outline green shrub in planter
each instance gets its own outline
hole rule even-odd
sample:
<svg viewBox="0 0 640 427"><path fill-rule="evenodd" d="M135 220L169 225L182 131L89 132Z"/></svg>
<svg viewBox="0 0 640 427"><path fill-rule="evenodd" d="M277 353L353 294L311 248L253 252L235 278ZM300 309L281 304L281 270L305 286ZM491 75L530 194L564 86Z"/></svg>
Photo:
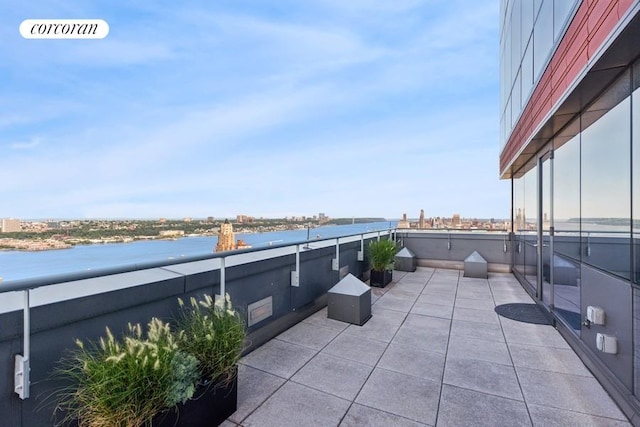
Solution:
<svg viewBox="0 0 640 427"><path fill-rule="evenodd" d="M369 243L368 249L369 261L372 269L378 272L393 270L395 262L395 256L397 249L396 243L389 239L382 239L378 241L375 240Z"/></svg>
<svg viewBox="0 0 640 427"><path fill-rule="evenodd" d="M392 281L392 272L395 262L395 255L397 251L396 243L389 239L383 239L370 242L368 248L368 257L371 268L370 283L373 286L385 286Z"/></svg>
<svg viewBox="0 0 640 427"><path fill-rule="evenodd" d="M100 427L105 426L130 427L150 425L152 418L162 411L184 402L193 396L199 376L197 358L179 348L177 341L181 338L172 334L169 325L154 317L148 325L145 338L139 325L129 325L128 331L119 341L107 327L106 337L101 337L98 343L84 344L81 340L76 341L77 349L61 361L55 374L72 383L58 393L56 412L62 411L64 415L63 423L77 422L78 426Z"/></svg>
<svg viewBox="0 0 640 427"><path fill-rule="evenodd" d="M178 344L182 350L198 358L202 382L207 383L215 380L219 385L224 386L234 379L238 361L244 348L245 330L245 324L242 316L232 309L230 298L227 293L224 299L219 299L215 304L211 295L205 295L202 300L190 299L190 305L185 304L181 299L178 300L181 308L181 313L178 319L178 327L181 332Z"/></svg>
<svg viewBox="0 0 640 427"><path fill-rule="evenodd" d="M191 297L187 305L179 298L180 314L176 320L179 329L178 344L183 351L193 355L198 359L201 376L195 393L192 399L160 415L153 427L209 427L221 424L237 410L237 364L244 347L245 327L243 317L234 311L228 294L214 303L211 296L206 295L200 300Z"/></svg>

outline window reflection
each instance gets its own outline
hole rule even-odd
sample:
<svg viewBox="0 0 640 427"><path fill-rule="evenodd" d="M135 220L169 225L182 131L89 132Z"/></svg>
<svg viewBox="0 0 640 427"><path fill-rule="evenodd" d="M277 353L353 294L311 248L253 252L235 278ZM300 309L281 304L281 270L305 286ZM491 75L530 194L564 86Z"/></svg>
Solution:
<svg viewBox="0 0 640 427"><path fill-rule="evenodd" d="M523 176L518 178L514 178L513 183L514 188L513 190L514 196L513 205L514 231L516 240L514 250L514 267L520 274L524 276L524 243L523 234L525 230L524 225L522 221L522 217L524 209L524 180Z"/></svg>
<svg viewBox="0 0 640 427"><path fill-rule="evenodd" d="M522 176L514 178L514 200L513 204L514 208L513 216L514 220L514 231L516 235L516 243L514 253L514 267L526 280L533 290L537 288L537 199L537 169L534 165Z"/></svg>
<svg viewBox="0 0 640 427"><path fill-rule="evenodd" d="M632 215L633 219L632 223L634 252L634 276L633 278L636 283L640 283L640 89L636 89L633 93L632 98L633 106L632 113L633 151L633 211ZM640 77L640 67L636 66L639 72L634 74ZM638 81L633 86L640 85L640 81Z"/></svg>
<svg viewBox="0 0 640 427"><path fill-rule="evenodd" d="M581 320L580 313L580 264L554 251L554 265L553 270L554 292L554 310L566 323L576 331L580 331Z"/></svg>
<svg viewBox="0 0 640 427"><path fill-rule="evenodd" d="M524 225L524 248L525 252L524 257L524 268L525 278L534 289L537 288L537 196L538 192L537 177L537 167L534 167L526 173L524 177L524 181L525 193L524 192L525 204L521 218Z"/></svg>
<svg viewBox="0 0 640 427"><path fill-rule="evenodd" d="M554 39L558 40L562 34L562 31L573 8L575 1L565 0L554 0Z"/></svg>
<svg viewBox="0 0 640 427"><path fill-rule="evenodd" d="M580 180L580 136L576 135L565 143L562 137L553 142L557 147L554 152L553 200L554 216L553 269L554 309L561 319L576 331L580 331Z"/></svg>
<svg viewBox="0 0 640 427"><path fill-rule="evenodd" d="M575 260L580 260L580 154L579 134L554 151L554 196L553 200L555 237L554 238L554 249L556 253Z"/></svg>
<svg viewBox="0 0 640 427"><path fill-rule="evenodd" d="M594 121L594 117L600 116L603 111L591 109L584 114L583 124L593 122L590 126L582 131L581 146L581 204L582 212L581 237L583 252L582 261L626 278L630 278L630 183L630 98L628 97ZM611 102L606 98L620 94L620 84L603 96L602 103Z"/></svg>
<svg viewBox="0 0 640 427"><path fill-rule="evenodd" d="M534 27L534 78L537 79L543 71L548 57L553 46L553 0L544 0L540 8Z"/></svg>

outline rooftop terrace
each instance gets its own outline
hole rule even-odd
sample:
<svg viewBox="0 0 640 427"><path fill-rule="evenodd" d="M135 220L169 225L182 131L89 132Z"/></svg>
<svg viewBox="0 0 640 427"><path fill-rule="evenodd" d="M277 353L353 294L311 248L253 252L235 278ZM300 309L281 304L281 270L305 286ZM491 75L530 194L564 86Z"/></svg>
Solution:
<svg viewBox="0 0 640 427"><path fill-rule="evenodd" d="M327 308L322 309L245 356L239 366L238 409L223 425L262 426L364 426L413 426L426 425L449 426L551 426L586 425L629 426L628 420L553 326L524 323L498 316L493 308L501 303L534 302L510 273L489 273L489 279L464 278L461 271L420 267L415 273L394 272L394 282L385 289L372 288L372 317L363 327L327 319Z"/></svg>
<svg viewBox="0 0 640 427"><path fill-rule="evenodd" d="M627 416L635 416L634 407L617 406L601 384L623 405L620 390L598 376L598 367L587 358L588 370L566 341L572 334L561 335L553 326L519 322L498 316L494 307L508 303L535 303L510 270L514 242L507 234L410 232L390 230L237 252L213 254L146 264L7 282L0 287L0 351L0 406L0 425L28 427L52 426L51 412L38 407L40 400L57 385L48 378L57 361L78 337L91 340L104 334L105 325L118 332L129 323L146 323L152 316L171 319L177 308L177 298L229 293L235 306L247 314L250 345L239 367L238 408L224 425L261 426L403 425L580 426L591 425L630 426ZM419 267L415 273L394 271L394 282L384 289L372 288L372 317L363 327L327 319L327 292L348 272L367 281L368 265L361 255L370 241L388 236L415 252ZM488 261L489 279L463 278L463 260L476 250ZM26 381L13 381L21 367L13 361L26 354L30 374ZM267 317L252 318L255 305L268 301Z"/></svg>

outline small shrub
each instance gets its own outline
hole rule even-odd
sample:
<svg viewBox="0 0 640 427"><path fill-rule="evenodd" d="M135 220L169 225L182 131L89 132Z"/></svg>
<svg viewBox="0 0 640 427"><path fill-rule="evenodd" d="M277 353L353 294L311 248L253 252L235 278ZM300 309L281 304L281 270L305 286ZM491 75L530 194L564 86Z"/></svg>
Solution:
<svg viewBox="0 0 640 427"><path fill-rule="evenodd" d="M378 241L375 240L369 243L368 250L368 256L371 267L374 270L380 272L387 270L393 270L395 263L395 255L397 251L397 247L396 243L389 239L382 239Z"/></svg>

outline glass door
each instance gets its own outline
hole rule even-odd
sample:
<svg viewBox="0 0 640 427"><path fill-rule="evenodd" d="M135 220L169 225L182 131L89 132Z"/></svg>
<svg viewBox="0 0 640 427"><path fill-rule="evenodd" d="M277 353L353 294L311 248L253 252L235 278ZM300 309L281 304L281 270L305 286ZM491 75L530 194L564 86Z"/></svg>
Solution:
<svg viewBox="0 0 640 427"><path fill-rule="evenodd" d="M537 255L538 261L538 296L545 306L552 310L554 303L554 295L552 288L554 270L553 265L553 259L551 255L553 251L553 192L553 151L551 150L540 159L540 209L538 217L538 251Z"/></svg>

